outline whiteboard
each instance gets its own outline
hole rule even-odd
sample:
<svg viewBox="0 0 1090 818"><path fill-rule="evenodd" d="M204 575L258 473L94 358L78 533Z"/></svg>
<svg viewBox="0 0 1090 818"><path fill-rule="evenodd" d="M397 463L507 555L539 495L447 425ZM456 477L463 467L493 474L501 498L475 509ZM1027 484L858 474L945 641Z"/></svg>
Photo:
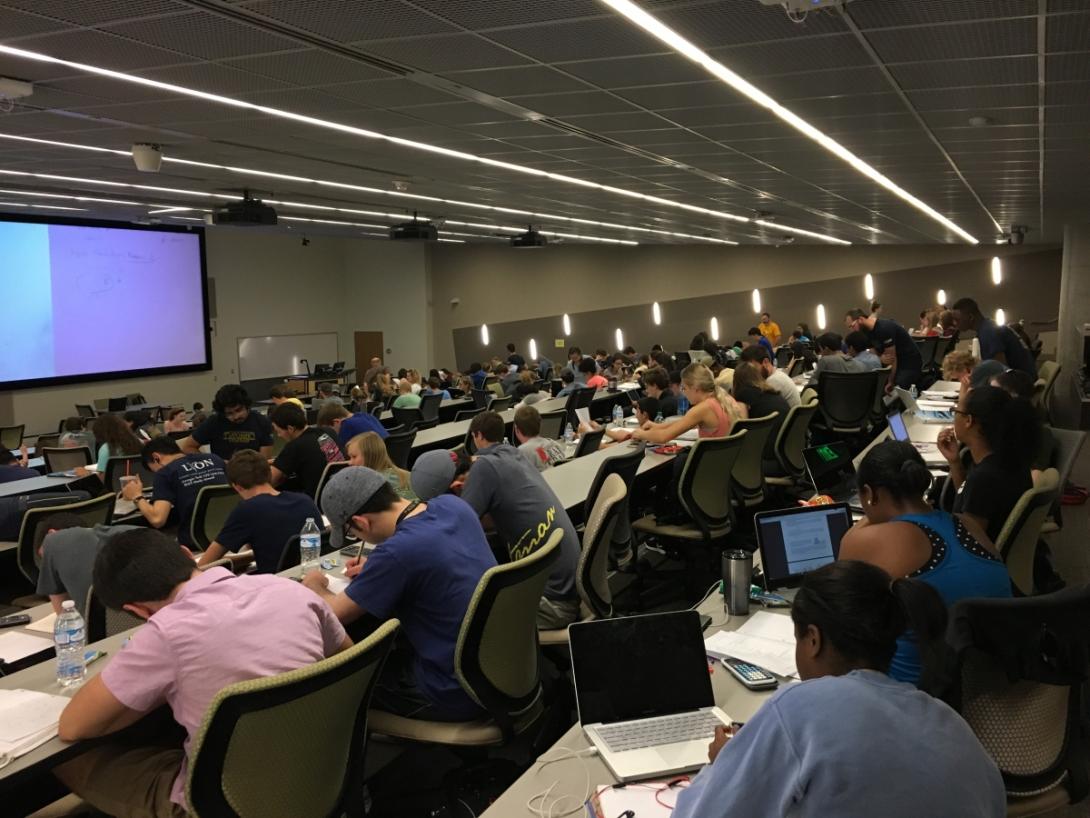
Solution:
<svg viewBox="0 0 1090 818"><path fill-rule="evenodd" d="M326 333L275 335L238 338L239 377L241 381L280 377L296 374L306 374L306 364L300 364L301 359L307 359L312 371L317 363L332 364L339 359L337 332Z"/></svg>

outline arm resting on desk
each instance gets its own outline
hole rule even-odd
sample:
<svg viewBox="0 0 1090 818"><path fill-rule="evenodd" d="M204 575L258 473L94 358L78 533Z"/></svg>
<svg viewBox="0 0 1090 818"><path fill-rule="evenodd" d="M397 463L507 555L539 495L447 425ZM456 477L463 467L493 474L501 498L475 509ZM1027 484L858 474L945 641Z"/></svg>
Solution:
<svg viewBox="0 0 1090 818"><path fill-rule="evenodd" d="M86 682L60 715L58 736L61 740L70 742L104 735L118 731L136 722L146 714L125 706L111 693L99 676L94 676Z"/></svg>

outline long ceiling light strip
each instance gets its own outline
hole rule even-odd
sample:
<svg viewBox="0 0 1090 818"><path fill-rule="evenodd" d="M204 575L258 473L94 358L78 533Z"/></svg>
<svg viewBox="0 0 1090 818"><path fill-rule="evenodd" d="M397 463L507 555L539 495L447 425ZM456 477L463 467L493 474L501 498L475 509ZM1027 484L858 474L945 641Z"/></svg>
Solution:
<svg viewBox="0 0 1090 818"><path fill-rule="evenodd" d="M741 223L750 223L754 220L747 217L590 181L434 145L271 107L100 67L63 59L36 52L0 45L0 52L14 57L64 66L77 70L254 112L366 138L384 141L407 148L424 151L459 160L474 162L501 169L624 196L642 201ZM831 236L791 228L778 224L777 229L816 237L832 243L845 244L851 243Z"/></svg>
<svg viewBox="0 0 1090 818"><path fill-rule="evenodd" d="M81 208L48 204L43 204L20 202L10 202L0 201L0 207L7 207L28 208L67 211L77 211L86 212L88 208Z"/></svg>
<svg viewBox="0 0 1090 818"><path fill-rule="evenodd" d="M651 35L694 62L755 103L765 108L809 138L850 165L856 170L970 243L977 244L978 240L949 219L904 189L842 145L788 109L716 60L692 43L629 0L603 0L601 1Z"/></svg>
<svg viewBox="0 0 1090 818"><path fill-rule="evenodd" d="M282 173L172 157L162 157L163 162L225 171L242 175L251 175L353 191L362 193L425 201L528 217L539 222L563 221L575 224L637 232L730 245L739 245L736 241L709 236L568 216L445 198L300 176ZM1 133L0 139L5 139L109 154L131 159L130 151ZM826 237L796 228L797 232L820 238ZM779 226L764 222L758 223L765 226Z"/></svg>

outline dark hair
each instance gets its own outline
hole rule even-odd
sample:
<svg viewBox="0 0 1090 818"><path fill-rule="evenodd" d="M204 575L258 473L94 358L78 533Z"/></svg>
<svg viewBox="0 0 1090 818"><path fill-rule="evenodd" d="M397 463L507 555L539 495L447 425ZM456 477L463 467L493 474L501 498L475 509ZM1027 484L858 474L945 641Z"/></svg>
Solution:
<svg viewBox="0 0 1090 818"><path fill-rule="evenodd" d="M640 399L637 404L640 411L647 415L653 419L659 413L660 407L660 401L656 398L648 396Z"/></svg>
<svg viewBox="0 0 1090 818"><path fill-rule="evenodd" d="M541 417L539 411L532 406L523 406L515 411L513 423L516 428L526 437L531 438L537 437L540 433L541 429Z"/></svg>
<svg viewBox="0 0 1090 818"><path fill-rule="evenodd" d="M761 318L768 317L770 318L771 316L769 312L766 311L761 313Z"/></svg>
<svg viewBox="0 0 1090 818"><path fill-rule="evenodd" d="M857 330L848 334L844 340L848 347L857 353L863 352L867 350L871 347L871 342L869 337L866 333Z"/></svg>
<svg viewBox="0 0 1090 818"><path fill-rule="evenodd" d="M409 371L405 368L400 368L397 373L397 377L399 380L404 379L407 375Z"/></svg>
<svg viewBox="0 0 1090 818"><path fill-rule="evenodd" d="M974 299L967 297L962 297L953 303L950 308L953 311L961 312L976 316L981 316L982 314L978 305Z"/></svg>
<svg viewBox="0 0 1090 818"><path fill-rule="evenodd" d="M983 436L989 447L1007 467L1022 470L1029 468L1035 454L1040 434L1040 420L1028 400L1013 397L1001 388L990 386L981 386L971 390L965 400L965 410L980 427Z"/></svg>
<svg viewBox="0 0 1090 818"><path fill-rule="evenodd" d="M877 300L873 300L870 306L871 312L876 312L882 308L881 302Z"/></svg>
<svg viewBox="0 0 1090 818"><path fill-rule="evenodd" d="M17 463L21 458L15 454L5 446L0 448L0 466L5 466Z"/></svg>
<svg viewBox="0 0 1090 818"><path fill-rule="evenodd" d="M478 362L473 362L469 365L468 374L473 374L477 372L482 370L482 365Z"/></svg>
<svg viewBox="0 0 1090 818"><path fill-rule="evenodd" d="M471 420L469 431L471 436L480 433L489 443L499 443L504 437L505 425L501 415L493 411L484 411L474 416Z"/></svg>
<svg viewBox="0 0 1090 818"><path fill-rule="evenodd" d="M628 345L621 351L626 355L630 356L636 354L635 348L630 345Z"/></svg>
<svg viewBox="0 0 1090 818"><path fill-rule="evenodd" d="M352 516L374 513L379 513L388 510L396 505L400 498L390 483L384 481L374 493L354 512Z"/></svg>
<svg viewBox="0 0 1090 818"><path fill-rule="evenodd" d="M731 392L739 399L739 395L746 390L755 390L759 393L763 391L773 391L766 385L763 373L758 364L751 361L742 361L735 367Z"/></svg>
<svg viewBox="0 0 1090 818"><path fill-rule="evenodd" d="M825 332L814 341L819 349L829 349L839 351L842 349L842 337L838 334L834 332Z"/></svg>
<svg viewBox="0 0 1090 818"><path fill-rule="evenodd" d="M666 370L670 369L673 364L671 357L666 353L660 349L651 356L654 361L661 367Z"/></svg>
<svg viewBox="0 0 1090 818"><path fill-rule="evenodd" d="M671 385L676 384L682 384L682 370L674 370L669 373L669 381Z"/></svg>
<svg viewBox="0 0 1090 818"><path fill-rule="evenodd" d="M514 390L515 397L523 398L531 394L535 394L538 390L534 383L519 383Z"/></svg>
<svg viewBox="0 0 1090 818"><path fill-rule="evenodd" d="M144 444L140 452L142 462L145 467L150 467L152 460L152 455L156 454L165 455L175 455L183 453L175 440L168 435L162 435L152 439Z"/></svg>
<svg viewBox="0 0 1090 818"><path fill-rule="evenodd" d="M63 430L66 432L76 432L83 431L86 425L84 418L77 416L73 416L65 419L63 426Z"/></svg>
<svg viewBox="0 0 1090 818"><path fill-rule="evenodd" d="M190 579L195 568L193 561L184 553L176 541L159 531L148 528L139 528L111 536L105 541L95 560L92 577L95 594L108 609L121 610L125 604L166 600L178 585Z"/></svg>
<svg viewBox="0 0 1090 818"><path fill-rule="evenodd" d="M61 511L51 514L39 522L34 534L33 543L33 553L37 554L49 532L81 527L85 527L87 523L82 517L72 512Z"/></svg>
<svg viewBox="0 0 1090 818"><path fill-rule="evenodd" d="M297 429L305 429L307 425L306 413L295 403L286 402L279 405L274 408L270 415L270 419L274 425L282 429L294 428Z"/></svg>
<svg viewBox="0 0 1090 818"><path fill-rule="evenodd" d="M768 350L762 344L755 344L743 349L739 357L743 361L759 363L765 360L771 361L771 356Z"/></svg>
<svg viewBox="0 0 1090 818"><path fill-rule="evenodd" d="M213 400L213 410L217 413L222 414L227 407L242 406L249 408L251 404L251 400L248 394L244 388L237 384L228 384L223 386L217 391Z"/></svg>
<svg viewBox="0 0 1090 818"><path fill-rule="evenodd" d="M429 376L427 383L429 388L433 390L439 391L441 386L441 382L439 377L436 375L434 376Z"/></svg>
<svg viewBox="0 0 1090 818"><path fill-rule="evenodd" d="M204 404L200 402L193 402L193 411L196 412L202 411L204 408Z"/></svg>
<svg viewBox="0 0 1090 818"><path fill-rule="evenodd" d="M711 341L707 341L703 347L703 351L709 355L714 358L717 356L719 349L717 344Z"/></svg>
<svg viewBox="0 0 1090 818"><path fill-rule="evenodd" d="M277 385L270 388L270 399L284 399L296 397L296 392L292 387L285 385Z"/></svg>
<svg viewBox="0 0 1090 818"><path fill-rule="evenodd" d="M669 386L669 379L667 374L664 370L658 369L645 371L643 374L643 382L645 386L654 386L661 390L665 391Z"/></svg>
<svg viewBox="0 0 1090 818"><path fill-rule="evenodd" d="M271 470L268 460L258 452L247 449L235 452L226 465L226 476L229 483L237 485L244 489L248 489L271 482Z"/></svg>
<svg viewBox="0 0 1090 818"><path fill-rule="evenodd" d="M141 450L140 439L136 437L126 421L122 416L115 414L106 414L98 416L95 420L94 429L95 440L106 446L109 456L125 456L139 454Z"/></svg>
<svg viewBox="0 0 1090 818"><path fill-rule="evenodd" d="M146 410L129 410L124 413L123 418L125 422L135 428L139 428L151 422L151 414Z"/></svg>
<svg viewBox="0 0 1090 818"><path fill-rule="evenodd" d="M662 352L663 348L661 344L657 343L652 345L651 349L651 353Z"/></svg>
<svg viewBox="0 0 1090 818"><path fill-rule="evenodd" d="M1022 370L1010 369L993 377L997 387L1002 389L1015 398L1031 399L1034 393L1036 381L1032 376Z"/></svg>
<svg viewBox="0 0 1090 818"><path fill-rule="evenodd" d="M575 354L582 355L581 349L577 346L571 346L568 350L568 358Z"/></svg>
<svg viewBox="0 0 1090 818"><path fill-rule="evenodd" d="M760 336L762 335L758 327L754 326L748 330L748 335L753 336Z"/></svg>
<svg viewBox="0 0 1090 818"><path fill-rule="evenodd" d="M801 322L797 325L802 332L802 334L809 338L811 335L810 329L808 323L804 322Z"/></svg>
<svg viewBox="0 0 1090 818"><path fill-rule="evenodd" d="M574 382L574 373L569 369L566 368L562 370L560 377L561 381L566 384L570 384Z"/></svg>
<svg viewBox="0 0 1090 818"><path fill-rule="evenodd" d="M935 690L944 675L944 635L947 617L944 603L938 592L924 581L901 578L892 580L884 570L868 563L842 559L807 573L795 598L791 614L797 633L802 633L810 625L816 626L822 636L844 659L856 666L887 672L897 647L897 639L910 629L919 646L922 670L918 686L926 690Z"/></svg>
<svg viewBox="0 0 1090 818"><path fill-rule="evenodd" d="M861 492L864 485L887 491L896 500L921 498L931 485L931 475L921 455L914 445L908 441L886 440L872 448L860 462L857 473L857 485Z"/></svg>
<svg viewBox="0 0 1090 818"><path fill-rule="evenodd" d="M847 311L846 316L852 319L853 321L868 317L866 312L860 309L851 309Z"/></svg>
<svg viewBox="0 0 1090 818"><path fill-rule="evenodd" d="M588 374L593 374L597 372L597 366L594 360L590 358L584 358L579 361L578 368L580 372Z"/></svg>
<svg viewBox="0 0 1090 818"><path fill-rule="evenodd" d="M317 389L319 393L323 395L332 394L333 390L333 385L329 382L322 382L317 385Z"/></svg>
<svg viewBox="0 0 1090 818"><path fill-rule="evenodd" d="M184 407L173 407L168 411L167 418L170 420L172 420L180 414L186 413Z"/></svg>
<svg viewBox="0 0 1090 818"><path fill-rule="evenodd" d="M515 351L515 347L514 343L508 343L506 344L506 348L509 352L514 353Z"/></svg>
<svg viewBox="0 0 1090 818"><path fill-rule="evenodd" d="M793 330L790 336L793 339L799 340L802 338L803 334L801 330L796 328L797 329Z"/></svg>
<svg viewBox="0 0 1090 818"><path fill-rule="evenodd" d="M704 345L707 341L707 335L703 332L698 332L693 338L690 343L689 348L694 350L703 349Z"/></svg>

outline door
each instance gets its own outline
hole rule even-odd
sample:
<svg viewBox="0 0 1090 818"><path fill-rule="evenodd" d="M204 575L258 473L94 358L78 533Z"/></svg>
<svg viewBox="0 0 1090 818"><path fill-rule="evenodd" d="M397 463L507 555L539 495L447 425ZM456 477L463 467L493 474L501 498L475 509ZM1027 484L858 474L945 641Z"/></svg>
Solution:
<svg viewBox="0 0 1090 818"><path fill-rule="evenodd" d="M366 372L371 367L370 360L373 356L384 360L383 332L357 331L354 334L355 364L357 371L356 382L361 382Z"/></svg>

